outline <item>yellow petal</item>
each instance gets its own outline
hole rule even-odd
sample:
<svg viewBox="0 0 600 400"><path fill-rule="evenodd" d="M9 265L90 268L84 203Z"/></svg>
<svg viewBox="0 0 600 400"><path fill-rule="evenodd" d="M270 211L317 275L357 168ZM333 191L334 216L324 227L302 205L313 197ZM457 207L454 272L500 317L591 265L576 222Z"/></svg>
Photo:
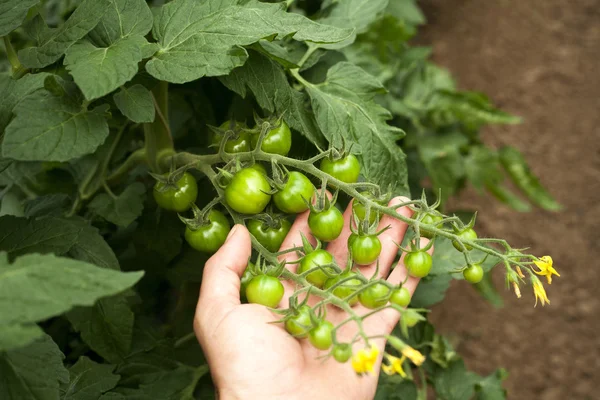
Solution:
<svg viewBox="0 0 600 400"><path fill-rule="evenodd" d="M425 358L420 352L409 346L407 346L402 350L402 354L412 361L415 365L420 366L425 360Z"/></svg>

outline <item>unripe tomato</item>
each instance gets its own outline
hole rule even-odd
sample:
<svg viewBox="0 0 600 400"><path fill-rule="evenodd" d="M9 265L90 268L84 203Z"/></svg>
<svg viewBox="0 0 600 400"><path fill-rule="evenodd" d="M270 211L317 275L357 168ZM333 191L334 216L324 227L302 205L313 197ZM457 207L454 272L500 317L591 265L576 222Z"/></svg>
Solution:
<svg viewBox="0 0 600 400"><path fill-rule="evenodd" d="M283 297L284 293L284 287L278 278L266 275L259 275L252 278L246 287L246 297L249 303L261 304L268 307L275 308L279 303Z"/></svg>
<svg viewBox="0 0 600 400"><path fill-rule="evenodd" d="M240 280L240 297L243 302L247 302L246 295L246 290L247 286L251 279L255 276L251 271L252 267L253 269L253 264L249 263L244 272Z"/></svg>
<svg viewBox="0 0 600 400"><path fill-rule="evenodd" d="M254 163L252 166L248 167L256 170L260 172L264 175L267 176L267 171L264 165L259 163Z"/></svg>
<svg viewBox="0 0 600 400"><path fill-rule="evenodd" d="M223 131L232 130L237 132L237 138L230 137L227 141L224 148L227 153L236 153L251 151L251 140L249 132L242 132L241 129L247 127L244 123L236 121L232 124L230 121L226 121L219 126ZM213 135L210 143L218 149L224 136L216 134Z"/></svg>
<svg viewBox="0 0 600 400"><path fill-rule="evenodd" d="M263 140L261 149L266 152L286 156L290 151L292 143L292 135L289 127L285 121L282 121L280 126L268 132ZM251 136L252 143L252 147L256 146L258 141L259 135L255 134Z"/></svg>
<svg viewBox="0 0 600 400"><path fill-rule="evenodd" d="M381 283L376 283L368 288L364 291L359 294L359 300L362 305L367 308L371 309L375 309L383 306L387 304L390 293L390 289L385 285Z"/></svg>
<svg viewBox="0 0 600 400"><path fill-rule="evenodd" d="M237 172L225 189L225 198L229 206L234 210L243 214L257 214L263 211L266 206L269 202L271 198L270 192L271 188L265 176L255 168L244 168Z"/></svg>
<svg viewBox="0 0 600 400"><path fill-rule="evenodd" d="M296 313L290 319L286 320L285 325L287 332L294 336L298 338L303 338L307 336L309 331L312 329L312 322L310 316L311 307L304 305L298 309Z"/></svg>
<svg viewBox="0 0 600 400"><path fill-rule="evenodd" d="M478 237L476 232L472 228L468 228L456 234L462 239L465 240L474 240ZM462 252L463 250L460 243L457 241L452 241L453 245L457 250ZM472 246L465 244L464 246L468 252L469 251L472 250Z"/></svg>
<svg viewBox="0 0 600 400"><path fill-rule="evenodd" d="M356 292L357 288L361 286L362 282L358 279L351 279L344 282L333 290L333 294L337 297L341 299L346 298ZM345 279L356 276L356 273L348 271L329 279L325 282L324 289L328 289L333 286L338 282ZM358 302L358 297L354 296L348 300L348 304L352 306Z"/></svg>
<svg viewBox="0 0 600 400"><path fill-rule="evenodd" d="M334 346L333 351L333 358L337 361L341 363L345 363L346 362L351 358L352 354L352 348L350 344L346 343L339 343Z"/></svg>
<svg viewBox="0 0 600 400"><path fill-rule="evenodd" d="M352 234L349 238L348 243L349 247L352 251L352 258L355 263L359 265L368 265L376 261L380 254L382 249L382 245L377 235L360 235Z"/></svg>
<svg viewBox="0 0 600 400"><path fill-rule="evenodd" d="M343 182L350 183L354 183L358 181L360 170L360 164L356 156L350 154L338 160L332 160L328 158L323 158L320 164L320 170Z"/></svg>
<svg viewBox="0 0 600 400"><path fill-rule="evenodd" d="M198 189L196 181L192 174L185 172L176 183L177 189L171 188L161 191L165 186L165 183L159 182L157 181L154 186L153 195L158 205L162 208L173 211L180 212L188 210L196 199L198 193ZM168 173L163 175L167 177Z"/></svg>
<svg viewBox="0 0 600 400"><path fill-rule="evenodd" d="M404 263L408 270L411 276L420 278L424 277L428 275L431 269L432 265L432 257L427 252L422 250L408 252L404 260Z"/></svg>
<svg viewBox="0 0 600 400"><path fill-rule="evenodd" d="M322 321L315 327L309 332L309 342L316 348L320 350L326 350L330 348L332 344L332 332L334 328L333 324L328 321Z"/></svg>
<svg viewBox="0 0 600 400"><path fill-rule="evenodd" d="M314 194L314 187L310 180L306 176L301 173L293 170L289 175L286 183L283 189L277 192L273 195L273 199L276 206L285 213L292 214L296 214L307 210L309 207L307 202L310 202Z"/></svg>
<svg viewBox="0 0 600 400"><path fill-rule="evenodd" d="M359 201L355 199L353 202L353 209L354 213L360 221L364 220L366 213L366 206ZM369 215L369 224L373 224L380 215L379 211L375 210L376 209L371 209ZM373 195L368 192L363 194L369 199L373 199Z"/></svg>
<svg viewBox="0 0 600 400"><path fill-rule="evenodd" d="M473 284L480 282L483 278L484 274L484 271L481 265L476 263L469 266L463 271L463 277L469 282Z"/></svg>
<svg viewBox="0 0 600 400"><path fill-rule="evenodd" d="M230 230L230 226L229 222L223 213L212 208L207 216L210 222L208 225L200 226L197 230L192 230L188 227L186 227L185 234L185 239L191 247L199 251L207 253L214 253L220 248L225 241Z"/></svg>
<svg viewBox="0 0 600 400"><path fill-rule="evenodd" d="M313 236L322 241L328 242L337 238L340 234L344 226L344 219L342 214L334 205L329 208L319 212L315 211L311 211L308 218L308 224Z"/></svg>
<svg viewBox="0 0 600 400"><path fill-rule="evenodd" d="M435 215L427 213L422 219L421 222L426 223L424 224L434 225L439 222L443 220L443 216ZM433 232L428 230L424 228L420 228L420 233L421 237L429 238L429 239L433 238L434 234Z"/></svg>
<svg viewBox="0 0 600 400"><path fill-rule="evenodd" d="M286 219L281 219L279 228L274 228L270 227L262 221L258 220L249 220L247 223L247 227L249 231L258 241L262 245L271 252L278 252L291 227L291 223Z"/></svg>
<svg viewBox="0 0 600 400"><path fill-rule="evenodd" d="M404 287L401 287L401 288L393 290L390 297L390 302L397 305L401 307L405 307L409 305L411 300L411 295L409 290Z"/></svg>
<svg viewBox="0 0 600 400"><path fill-rule="evenodd" d="M333 256L329 252L319 249L305 255L302 259L298 268L298 274L300 274L318 266L325 265L333 263ZM306 277L307 281L316 286L321 288L329 278L322 269L320 269L310 273Z"/></svg>

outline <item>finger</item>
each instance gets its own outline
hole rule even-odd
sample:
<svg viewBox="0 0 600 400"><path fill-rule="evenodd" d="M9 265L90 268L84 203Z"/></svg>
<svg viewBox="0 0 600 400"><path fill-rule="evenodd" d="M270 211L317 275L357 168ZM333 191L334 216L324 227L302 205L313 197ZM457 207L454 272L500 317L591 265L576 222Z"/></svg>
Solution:
<svg viewBox="0 0 600 400"><path fill-rule="evenodd" d="M251 241L249 233L243 225L235 225L229 234L225 242L221 247L205 264L196 315L203 316L208 313L217 318L219 313L226 313L233 307L240 304L240 299L239 295L241 282L240 278L248 264L251 253Z"/></svg>
<svg viewBox="0 0 600 400"><path fill-rule="evenodd" d="M401 259L388 277L387 281L395 285L399 285L403 281L403 287L408 289L412 297L418 285L420 278L410 276L404 262L406 253L403 253ZM400 317L400 313L393 309L382 310L381 317L386 326L391 326L390 331L396 323L398 323ZM420 248L424 247L429 243L429 239L421 238L420 241ZM433 245L427 252L431 255L434 252Z"/></svg>
<svg viewBox="0 0 600 400"><path fill-rule="evenodd" d="M338 238L329 243L327 247L327 251L331 253L339 266L342 268L344 268L348 260L348 249L347 245L348 239L352 232L351 231L350 226L352 218L352 205L354 200L352 200L346 209L343 215L344 219L344 227Z"/></svg>
<svg viewBox="0 0 600 400"><path fill-rule="evenodd" d="M388 215L384 215L379 223L378 230L384 229L389 226L389 229L379 235L382 247L381 253L379 257L379 277L386 278L398 253L398 246L402 241L408 227L407 223ZM373 275L377 267L377 261L371 265L360 267L362 274L369 278ZM396 208L398 213L408 218L412 217L413 211L407 206ZM390 207L410 201L410 199L403 197L395 197L389 202L388 206Z"/></svg>

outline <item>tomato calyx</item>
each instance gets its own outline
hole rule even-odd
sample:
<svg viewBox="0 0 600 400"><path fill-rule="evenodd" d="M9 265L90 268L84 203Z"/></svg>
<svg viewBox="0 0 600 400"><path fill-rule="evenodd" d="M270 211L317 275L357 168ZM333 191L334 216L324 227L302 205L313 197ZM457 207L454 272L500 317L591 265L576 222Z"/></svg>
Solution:
<svg viewBox="0 0 600 400"><path fill-rule="evenodd" d="M205 207L202 209L198 208L196 204L194 203L191 204L191 208L193 213L193 218L186 218L179 214L178 215L179 219L192 231L196 231L202 227L210 225L211 221L209 215L214 206L222 200L219 198L217 198L212 201Z"/></svg>
<svg viewBox="0 0 600 400"><path fill-rule="evenodd" d="M186 172L186 170L182 168L179 169L175 170L172 169L169 173L163 174L157 174L152 172L148 172L157 182L161 184L159 187L155 186L155 191L162 193L175 190L176 191L181 189L177 183L183 176Z"/></svg>

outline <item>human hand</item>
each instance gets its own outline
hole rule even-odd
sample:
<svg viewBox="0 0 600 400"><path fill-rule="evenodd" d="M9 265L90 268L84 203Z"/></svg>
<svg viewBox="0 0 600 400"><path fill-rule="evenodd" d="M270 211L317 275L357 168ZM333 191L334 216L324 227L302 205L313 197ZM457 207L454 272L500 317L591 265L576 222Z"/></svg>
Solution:
<svg viewBox="0 0 600 400"><path fill-rule="evenodd" d="M358 376L348 363L341 364L330 358L325 361L316 358L327 353L316 349L306 339L298 340L287 333L282 324L271 324L279 318L261 304L240 304L240 278L247 266L251 251L250 235L243 225L235 225L223 247L206 262L194 323L195 332L207 358L213 379L221 399L373 399L377 386L378 374ZM407 274L402 258L394 269L391 268L398 250L396 243L401 243L407 228L407 224L384 215L378 228L391 227L380 235L382 250L379 260L379 275L395 285L405 281ZM364 320L363 329L369 335L384 335L390 333L399 320L399 313L393 309L386 309ZM348 256L347 243L352 210L351 205L344 212L345 226L340 236L328 245L327 249L341 266L346 265ZM282 250L301 246L301 232L315 244L307 224L308 211L297 217L282 246ZM336 325L347 318L347 313L330 305L327 310L327 319ZM337 331L338 340L350 342L358 330L351 324L347 324ZM284 280L285 294L279 306L287 309L289 296L294 292L293 284ZM408 277L404 285L412 294L418 283L418 278ZM367 277L372 276L376 268L375 264L358 268ZM369 341L380 349L386 347L384 338ZM360 316L370 311L359 304L353 308ZM298 258L295 252L281 256L282 260L293 261ZM398 212L408 217L413 213L408 207L400 207ZM406 202L406 198L397 197L390 202L390 206ZM380 354L374 370L379 371L382 356ZM364 343L355 343L354 351L364 347ZM297 265L291 264L286 267L294 271ZM427 239L421 239L422 247L427 243Z"/></svg>

